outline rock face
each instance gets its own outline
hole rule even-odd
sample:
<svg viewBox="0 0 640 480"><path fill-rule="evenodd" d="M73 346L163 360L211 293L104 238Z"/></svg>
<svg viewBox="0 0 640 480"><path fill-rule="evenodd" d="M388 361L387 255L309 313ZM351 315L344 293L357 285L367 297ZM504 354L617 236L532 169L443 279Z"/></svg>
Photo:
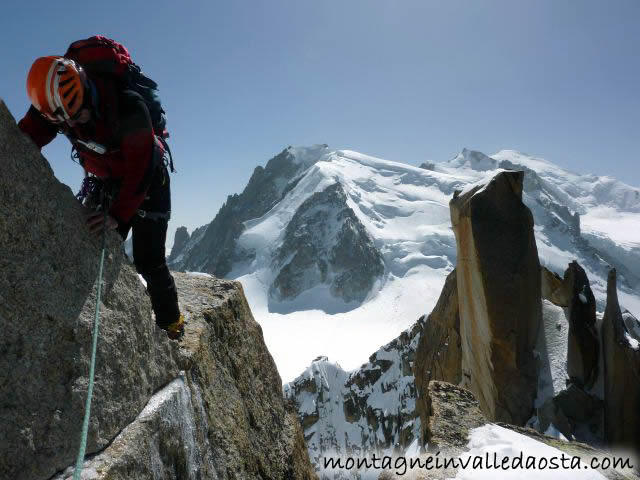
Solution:
<svg viewBox="0 0 640 480"><path fill-rule="evenodd" d="M120 479L199 478L312 478L312 472L295 414L285 408L276 367L264 344L260 328L253 319L239 284L209 279L177 277L181 307L191 313L185 339L180 345L170 341L152 320L150 302L116 235L108 236L96 372L87 453L95 455L86 461L90 478ZM0 325L5 333L0 340L0 478L45 480L73 464L78 448L86 392L100 243L87 232L81 208L70 190L55 179L47 162L25 136L21 135L5 105L0 101L0 206ZM39 215L30 214L36 204Z"/></svg>
<svg viewBox="0 0 640 480"><path fill-rule="evenodd" d="M571 299L572 293L571 289L565 284L564 279L557 274L542 266L541 271L542 298L551 302L555 305L561 307L569 307Z"/></svg>
<svg viewBox="0 0 640 480"><path fill-rule="evenodd" d="M302 204L286 227L283 243L275 255L275 264L279 271L271 287L271 295L281 300L294 298L304 291L320 284L327 284L334 297L342 298L345 302L362 301L373 286L374 282L384 271L382 257L362 224L347 204L347 197L340 184L336 183L313 195Z"/></svg>
<svg viewBox="0 0 640 480"><path fill-rule="evenodd" d="M536 401L538 427L543 433L552 423L565 437L601 446L603 442L603 405L600 393L596 394L595 384L599 377L600 342L596 327L596 304L585 270L575 261L569 264L563 278L542 267L544 338L540 337L537 349L542 360L539 382L538 397Z"/></svg>
<svg viewBox="0 0 640 480"><path fill-rule="evenodd" d="M401 474L393 472L383 472L377 480L399 480L403 479L416 480L443 480L455 478L458 470L452 467L442 468L433 468L434 460L441 460L445 457L450 458L455 458L468 450L469 435L473 429L484 426L487 422L480 409L477 401L471 392L465 389L446 382L431 381L425 392L430 400L430 410L433 414L429 417L428 430L432 433L427 451L420 456L424 464L429 457L433 457L430 470L417 467Z"/></svg>
<svg viewBox="0 0 640 480"><path fill-rule="evenodd" d="M429 450L434 452L444 448L450 454L459 454L466 450L470 431L487 423L486 419L482 413L479 404L472 393L464 388L458 387L446 382L431 381L428 386L431 410L428 427L430 433L429 444Z"/></svg>
<svg viewBox="0 0 640 480"><path fill-rule="evenodd" d="M107 447L85 463L84 470L101 473L91 478L110 479L207 478L315 479L296 413L285 405L280 387L281 381L273 361L263 341L261 329L252 316L239 283L175 273L181 303L189 318L185 336L180 343L172 342L174 357L181 370L179 375L151 398L142 412ZM74 473L71 468L58 476L57 480L67 479Z"/></svg>
<svg viewBox="0 0 640 480"><path fill-rule="evenodd" d="M556 418L560 420L554 422L557 428L568 438L574 438L580 441L587 441L591 444L596 443L602 446L603 428L603 401L588 393L572 382L568 388L560 392L553 400Z"/></svg>
<svg viewBox="0 0 640 480"><path fill-rule="evenodd" d="M431 171L435 170L435 163L431 162L424 162L418 167L427 170L431 170Z"/></svg>
<svg viewBox="0 0 640 480"><path fill-rule="evenodd" d="M627 329L618 301L616 285L616 272L613 268L609 273L607 289L607 304L603 321L602 331L605 380L605 440L613 446L631 448L636 454L640 455L640 343L636 333Z"/></svg>
<svg viewBox="0 0 640 480"><path fill-rule="evenodd" d="M194 232L185 249L184 256L171 264L172 268L211 273L218 277L222 277L229 273L233 262L251 258L255 253L237 248L237 239L245 228L243 223L248 220L259 218L272 208L295 184L298 175L309 166L303 162L297 161L289 147L270 160L265 167L256 167L244 191L239 195L230 195L212 222L198 233ZM328 149L326 145L317 145L314 152L319 156Z"/></svg>
<svg viewBox="0 0 640 480"><path fill-rule="evenodd" d="M0 103L0 234L0 324L4 333L0 339L0 446L0 477L18 479L47 478L73 461L78 446L85 400L101 240L91 236L85 226L82 209L69 189L56 180L49 165L29 140L20 133L4 103ZM177 376L179 370L173 361L166 335L156 330L144 289L114 234L109 236L101 314L101 340L97 358L96 380L88 445L88 453L104 448L115 435L135 418L155 391Z"/></svg>
<svg viewBox="0 0 640 480"><path fill-rule="evenodd" d="M455 269L447 278L441 294L436 306L427 319L419 341L414 364L414 374L417 394L416 409L423 427L422 438L422 443L426 443L431 435L426 429L429 423L429 419L433 414L430 409L431 402L429 397L428 388L431 381L436 380L457 384L461 382L461 364L462 359L456 273Z"/></svg>
<svg viewBox="0 0 640 480"><path fill-rule="evenodd" d="M179 261L184 252L184 250L189 241L190 237L186 227L182 226L177 229L174 237L174 241L172 249L170 254L166 261L169 263Z"/></svg>
<svg viewBox="0 0 640 480"><path fill-rule="evenodd" d="M463 384L475 393L486 416L490 419L522 425L531 417L536 392L537 376L534 350L542 316L540 268L533 230L533 219L530 211L522 202L523 172L501 172L485 186L477 186L462 195L455 195L450 203L452 223L456 237L458 252L457 280L460 315Z"/></svg>
<svg viewBox="0 0 640 480"><path fill-rule="evenodd" d="M591 388L597 380L600 343L595 325L596 321L596 301L589 284L589 280L584 269L574 260L565 271L564 281L570 294L570 299L568 308L569 328L568 358L567 362L569 378L581 388Z"/></svg>

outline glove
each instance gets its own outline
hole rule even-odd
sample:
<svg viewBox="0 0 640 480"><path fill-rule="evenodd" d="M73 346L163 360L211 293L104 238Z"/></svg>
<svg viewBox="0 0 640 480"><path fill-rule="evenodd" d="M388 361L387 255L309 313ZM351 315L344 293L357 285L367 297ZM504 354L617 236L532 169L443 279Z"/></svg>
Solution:
<svg viewBox="0 0 640 480"><path fill-rule="evenodd" d="M112 216L108 215L106 217L106 223L105 220L104 212L100 212L92 211L87 216L87 224L91 233L94 234L99 234L104 230L108 231L110 230L114 230L118 228L118 222Z"/></svg>

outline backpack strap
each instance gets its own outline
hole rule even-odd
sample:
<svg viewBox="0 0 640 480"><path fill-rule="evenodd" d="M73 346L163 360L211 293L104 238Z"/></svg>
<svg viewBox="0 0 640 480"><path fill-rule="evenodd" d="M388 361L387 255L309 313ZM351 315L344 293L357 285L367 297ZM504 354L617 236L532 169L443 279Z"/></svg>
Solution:
<svg viewBox="0 0 640 480"><path fill-rule="evenodd" d="M173 162L172 155L170 148L166 140L164 135L157 135L157 137L162 144L169 156L169 165L171 173L176 173Z"/></svg>

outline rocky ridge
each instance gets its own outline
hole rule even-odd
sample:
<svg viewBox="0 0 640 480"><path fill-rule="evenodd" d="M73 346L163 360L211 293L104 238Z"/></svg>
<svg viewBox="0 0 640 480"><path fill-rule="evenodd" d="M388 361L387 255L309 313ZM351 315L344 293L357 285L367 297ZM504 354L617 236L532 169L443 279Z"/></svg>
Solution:
<svg viewBox="0 0 640 480"><path fill-rule="evenodd" d="M171 254L172 260L170 267L178 270L206 272L222 277L229 273L234 262L250 259L256 253L238 248L237 239L243 231L245 221L261 217L277 203L287 191L294 187L300 175L309 165L309 160L305 158L301 159L297 156L295 148L289 147L268 161L265 167L259 166L255 169L247 185L242 193L229 196L211 223L196 230L188 241L177 247ZM318 145L313 147L309 153L313 162L327 150L327 145Z"/></svg>
<svg viewBox="0 0 640 480"><path fill-rule="evenodd" d="M172 342L154 324L147 294L115 234L108 236L94 394L83 478L110 479L211 478L314 479L299 422L282 397L280 377L238 283L199 276L176 275L182 309L190 314L183 342ZM0 100L0 158L3 168L0 180L0 324L6 333L0 340L0 477L20 480L68 477L77 452L86 392L100 243L86 231L82 209L69 189L56 180L46 160L19 130L5 105ZM38 215L27 215L35 205L39 206Z"/></svg>
<svg viewBox="0 0 640 480"><path fill-rule="evenodd" d="M296 412L288 407L282 399L279 376L272 359L262 340L260 327L253 319L240 285L235 282L177 273L175 277L181 304L189 319L184 338L180 343L170 341L174 360L180 369L177 376L152 396L134 421L125 426L109 444L85 461L84 470L89 472L88 478L102 479L213 478L233 478L310 479L314 478ZM70 479L74 470L70 468L56 476L56 480Z"/></svg>
<svg viewBox="0 0 640 480"><path fill-rule="evenodd" d="M365 455L372 452L405 451L411 444L418 445L421 433L420 421L415 406L416 393L412 369L419 336L424 324L423 320L417 322L413 328L373 354L361 368L350 374L331 362L325 357L319 357L300 377L284 386L285 396L296 403L311 458L319 468L323 456L334 454Z"/></svg>

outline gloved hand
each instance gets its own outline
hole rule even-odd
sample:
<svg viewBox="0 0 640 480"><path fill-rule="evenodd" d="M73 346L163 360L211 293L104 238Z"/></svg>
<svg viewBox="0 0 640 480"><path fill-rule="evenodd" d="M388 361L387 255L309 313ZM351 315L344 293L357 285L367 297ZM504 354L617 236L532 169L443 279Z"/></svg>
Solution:
<svg viewBox="0 0 640 480"><path fill-rule="evenodd" d="M87 216L87 224L91 233L96 234L102 233L103 229L108 230L115 230L118 226L118 222L112 216L108 215L106 217L106 223L105 220L104 213L102 212L91 211Z"/></svg>

